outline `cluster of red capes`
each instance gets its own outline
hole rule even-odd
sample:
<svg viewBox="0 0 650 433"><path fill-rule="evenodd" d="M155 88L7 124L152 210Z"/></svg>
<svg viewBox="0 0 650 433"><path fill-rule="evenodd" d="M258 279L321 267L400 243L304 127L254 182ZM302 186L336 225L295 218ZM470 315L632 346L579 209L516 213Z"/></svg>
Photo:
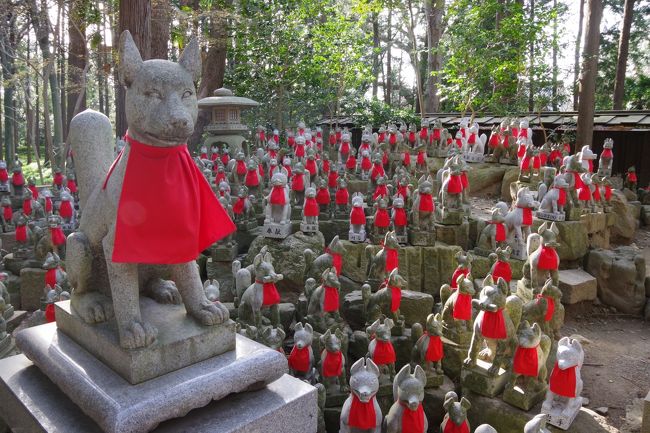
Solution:
<svg viewBox="0 0 650 433"><path fill-rule="evenodd" d="M218 240L232 233L236 228L214 194L210 186L188 152L186 144L168 147L156 147L135 140L127 134L128 156L117 212L112 260L121 263L178 264L192 261L204 250ZM108 187L114 169L124 154L126 146L110 168L103 186ZM165 194L151 194L151 184L165 190Z"/></svg>

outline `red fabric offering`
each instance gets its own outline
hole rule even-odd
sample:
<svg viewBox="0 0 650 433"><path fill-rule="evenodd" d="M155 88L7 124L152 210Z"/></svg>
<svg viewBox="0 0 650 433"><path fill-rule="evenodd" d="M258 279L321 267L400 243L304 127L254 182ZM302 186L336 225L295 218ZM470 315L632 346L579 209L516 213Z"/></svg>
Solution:
<svg viewBox="0 0 650 433"><path fill-rule="evenodd" d="M470 433L469 427L467 423L467 421L463 421L462 424L458 425L453 422L450 418L448 418L443 433Z"/></svg>
<svg viewBox="0 0 650 433"><path fill-rule="evenodd" d="M308 158L305 164L305 169L310 172L310 174L313 178L316 174L317 169L316 162L316 161Z"/></svg>
<svg viewBox="0 0 650 433"><path fill-rule="evenodd" d="M242 176L244 176L247 172L247 168L245 162L242 160L237 160L236 163L236 171L237 175Z"/></svg>
<svg viewBox="0 0 650 433"><path fill-rule="evenodd" d="M560 206L564 206L566 203L566 190L563 188L553 187L558 190L559 198L558 196L557 204Z"/></svg>
<svg viewBox="0 0 650 433"><path fill-rule="evenodd" d="M503 339L507 338L506 328L503 313L503 309L499 309L495 312L483 311L483 318L481 324L481 333L485 338L499 339Z"/></svg>
<svg viewBox="0 0 650 433"><path fill-rule="evenodd" d="M528 138L528 129L526 128L519 130L519 135L517 136L521 137Z"/></svg>
<svg viewBox="0 0 650 433"><path fill-rule="evenodd" d="M365 225L366 223L366 219L365 214L363 208L359 207L353 207L351 213L350 220L351 224L356 225Z"/></svg>
<svg viewBox="0 0 650 433"><path fill-rule="evenodd" d="M354 170L356 167L357 160L356 159L352 154L350 154L347 159L346 162L346 168L349 170Z"/></svg>
<svg viewBox="0 0 650 433"><path fill-rule="evenodd" d="M392 147L393 146L397 143L397 138L396 133L390 133L389 136L389 143Z"/></svg>
<svg viewBox="0 0 650 433"><path fill-rule="evenodd" d="M564 370L560 369L558 363L556 362L549 379L549 387L552 392L558 395L569 398L576 398L576 371L575 373L576 366L570 367Z"/></svg>
<svg viewBox="0 0 650 433"><path fill-rule="evenodd" d="M329 191L327 187L322 187L324 188L319 188L316 197L316 202L320 205L327 205L329 204L331 200Z"/></svg>
<svg viewBox="0 0 650 433"><path fill-rule="evenodd" d="M341 145L339 152L343 155L348 155L350 152L350 146L349 142L342 142Z"/></svg>
<svg viewBox="0 0 650 433"><path fill-rule="evenodd" d="M31 199L25 199L24 201L23 199L23 204L22 208L24 216L25 215L30 216L32 212L32 204Z"/></svg>
<svg viewBox="0 0 650 433"><path fill-rule="evenodd" d="M334 253L328 250L325 252L332 256L332 266L336 268L337 275L340 275L342 267L342 256L343 255Z"/></svg>
<svg viewBox="0 0 650 433"><path fill-rule="evenodd" d="M361 163L361 169L366 172L372 169L372 163L369 157L363 157Z"/></svg>
<svg viewBox="0 0 650 433"><path fill-rule="evenodd" d="M461 293L459 292L453 306L453 318L457 320L471 320L472 314L472 296L469 294Z"/></svg>
<svg viewBox="0 0 650 433"><path fill-rule="evenodd" d="M397 249L387 248L389 247L384 247L386 254L385 270L388 274L399 266L399 258Z"/></svg>
<svg viewBox="0 0 650 433"><path fill-rule="evenodd" d="M593 172L593 160L587 160L588 164L588 172L591 173Z"/></svg>
<svg viewBox="0 0 650 433"><path fill-rule="evenodd" d="M395 226L402 227L407 225L407 217L406 210L403 208L394 208L394 213L393 222Z"/></svg>
<svg viewBox="0 0 650 433"><path fill-rule="evenodd" d="M442 341L440 336L433 335L429 337L429 341L425 355L425 360L431 362L437 362L441 360L444 355L443 350L443 346Z"/></svg>
<svg viewBox="0 0 650 433"><path fill-rule="evenodd" d="M37 200L39 196L39 192L37 187L34 185L29 185L28 187L31 192L32 192L32 196L34 200ZM71 189L71 192L75 192L77 191L72 191Z"/></svg>
<svg viewBox="0 0 650 433"><path fill-rule="evenodd" d="M140 263L163 264L184 263L194 260L207 246L235 231L235 226L217 199L207 181L192 159L185 144L171 147L154 147L134 140L126 134L130 148L118 207L112 261L122 263ZM151 194L151 184L159 185L164 194ZM109 171L104 184L105 189L113 168L123 153L122 152ZM63 205L67 202L62 202L60 212L63 218Z"/></svg>
<svg viewBox="0 0 650 433"><path fill-rule="evenodd" d="M498 134L491 134L488 144L490 148L495 148L498 146L499 142L499 138Z"/></svg>
<svg viewBox="0 0 650 433"><path fill-rule="evenodd" d="M336 171L332 170L333 171L329 171L328 178L328 187L333 189L337 187L338 174Z"/></svg>
<svg viewBox="0 0 650 433"><path fill-rule="evenodd" d="M410 166L410 155L408 152L404 152L403 155L402 161L404 166Z"/></svg>
<svg viewBox="0 0 650 433"><path fill-rule="evenodd" d="M555 301L553 297L547 296L542 296L541 294L536 296L538 304L541 298L545 298L547 302L547 309L545 314L545 318L544 318L546 322L551 321L555 310Z"/></svg>
<svg viewBox="0 0 650 433"><path fill-rule="evenodd" d="M46 323L50 323L55 322L55 310L54 303L50 303L46 305L45 313Z"/></svg>
<svg viewBox="0 0 650 433"><path fill-rule="evenodd" d="M336 191L335 196L335 203L338 205L344 205L348 203L349 201L349 194L347 188L341 188Z"/></svg>
<svg viewBox="0 0 650 433"><path fill-rule="evenodd" d="M546 166L548 158L548 157L547 153L543 152L539 154L539 157L540 163L542 166Z"/></svg>
<svg viewBox="0 0 650 433"><path fill-rule="evenodd" d="M297 144L295 148L295 156L299 158L301 158L305 156L305 146L301 144Z"/></svg>
<svg viewBox="0 0 650 433"><path fill-rule="evenodd" d="M46 272L45 279L45 283L46 287L48 285L53 288L56 284L57 283L56 272L58 268L54 268L52 269L48 269Z"/></svg>
<svg viewBox="0 0 650 433"><path fill-rule="evenodd" d="M542 247L537 266L538 270L557 270L559 263L559 258L556 250L550 247L542 246Z"/></svg>
<svg viewBox="0 0 650 433"><path fill-rule="evenodd" d="M532 157L526 156L521 160L520 169L522 170L526 170L530 168L530 164L531 158Z"/></svg>
<svg viewBox="0 0 650 433"><path fill-rule="evenodd" d="M278 304L280 301L280 296L274 282L263 283L262 281L256 280L256 284L263 284L263 304L265 306Z"/></svg>
<svg viewBox="0 0 650 433"><path fill-rule="evenodd" d="M377 177L381 176L385 176L385 172L383 166L377 163L376 162L373 166L371 174L371 179L374 181Z"/></svg>
<svg viewBox="0 0 650 433"><path fill-rule="evenodd" d="M49 228L50 232L52 242L55 246L59 246L65 244L66 240L66 238L63 231L61 227L57 227L53 228Z"/></svg>
<svg viewBox="0 0 650 433"><path fill-rule="evenodd" d="M611 198L612 192L612 190L611 186L607 186L609 185L605 186L605 198L608 202Z"/></svg>
<svg viewBox="0 0 650 433"><path fill-rule="evenodd" d="M506 282L510 283L512 276L512 270L509 262L502 261L498 260L494 265L492 269L492 275L494 280L498 282L498 278L503 278Z"/></svg>
<svg viewBox="0 0 650 433"><path fill-rule="evenodd" d="M583 187L585 185L584 184L580 176L580 173L573 171L568 171L568 172L573 174L574 180L574 187L575 189L579 189Z"/></svg>
<svg viewBox="0 0 650 433"><path fill-rule="evenodd" d="M378 143L383 143L385 140L385 133L379 133L378 136Z"/></svg>
<svg viewBox="0 0 650 433"><path fill-rule="evenodd" d="M373 361L378 365L383 365L395 363L396 357L394 349L392 343L389 341L383 341L376 339L376 345L372 357Z"/></svg>
<svg viewBox="0 0 650 433"><path fill-rule="evenodd" d="M468 140L468 144L475 144L476 142L476 133L473 133L469 135Z"/></svg>
<svg viewBox="0 0 650 433"><path fill-rule="evenodd" d="M322 161L322 171L325 173L329 173L330 171L330 161L326 159Z"/></svg>
<svg viewBox="0 0 650 433"><path fill-rule="evenodd" d="M288 178L292 178L292 172L291 165L289 164L285 164L287 165L283 165L284 168L287 172L287 176Z"/></svg>
<svg viewBox="0 0 650 433"><path fill-rule="evenodd" d="M19 186L24 185L25 182L22 173L13 173L12 178L12 184L16 186Z"/></svg>
<svg viewBox="0 0 650 433"><path fill-rule="evenodd" d="M461 267L457 267L454 272L452 276L452 278L450 286L453 290L454 289L458 288L457 282L458 276L462 275L466 277L469 273L469 268Z"/></svg>
<svg viewBox="0 0 650 433"><path fill-rule="evenodd" d="M337 288L333 287L324 286L325 293L324 294L323 308L325 312L334 312L339 310L339 292Z"/></svg>
<svg viewBox="0 0 650 433"><path fill-rule="evenodd" d="M63 182L63 177L62 173L55 173L53 176L53 184L56 186L62 186ZM15 173L14 176L16 175Z"/></svg>
<svg viewBox="0 0 650 433"><path fill-rule="evenodd" d="M401 302L402 292L401 294L401 289L397 287L392 286L390 287L391 295L391 312L395 312L396 311L400 308Z"/></svg>
<svg viewBox="0 0 650 433"><path fill-rule="evenodd" d="M513 369L514 373L521 375L533 377L537 377L538 373L538 359L537 346L532 348L526 348L518 346L515 352L513 362Z"/></svg>
<svg viewBox="0 0 650 433"><path fill-rule="evenodd" d="M553 163L558 160L562 158L562 154L561 151L557 150L552 150L549 156L549 160Z"/></svg>
<svg viewBox="0 0 650 433"><path fill-rule="evenodd" d="M53 208L53 206L52 201L50 197L46 197L45 200L45 211L49 213L50 212L52 212Z"/></svg>
<svg viewBox="0 0 650 433"><path fill-rule="evenodd" d="M415 143L416 139L416 135L415 132L409 132L408 140L411 144Z"/></svg>
<svg viewBox="0 0 650 433"><path fill-rule="evenodd" d="M248 187L255 187L259 185L259 178L257 169L250 169L249 171L248 169L245 179L245 185Z"/></svg>
<svg viewBox="0 0 650 433"><path fill-rule="evenodd" d="M387 210L385 209L381 209L381 208L376 211L374 218L374 226L379 227L388 227L390 224L390 218Z"/></svg>
<svg viewBox="0 0 650 433"><path fill-rule="evenodd" d="M0 182L4 182L8 181L9 178L7 169L0 169Z"/></svg>
<svg viewBox="0 0 650 433"><path fill-rule="evenodd" d="M524 144L520 144L518 148L517 154L518 158L522 158L526 159L526 158L530 160L530 157L528 157L524 158L526 152L526 147ZM525 168L529 168L527 164Z"/></svg>
<svg viewBox="0 0 650 433"><path fill-rule="evenodd" d="M613 156L613 154L612 149L606 148L602 151L601 156L601 158L612 158Z"/></svg>
<svg viewBox="0 0 650 433"><path fill-rule="evenodd" d="M428 130L426 127L423 127L420 131L419 133L420 139L425 140L427 139L428 135L429 135Z"/></svg>
<svg viewBox="0 0 650 433"><path fill-rule="evenodd" d="M463 188L461 177L460 175L456 175L452 174L449 178L447 185L447 192L453 194L458 194L462 192Z"/></svg>
<svg viewBox="0 0 650 433"><path fill-rule="evenodd" d="M296 173L293 177L291 187L293 191L302 191L305 189L304 182L304 175L302 174Z"/></svg>
<svg viewBox="0 0 650 433"><path fill-rule="evenodd" d="M77 193L78 189L77 186L76 181L72 179L68 179L67 183L67 187L70 191L72 194ZM33 198L37 198L37 194L36 196Z"/></svg>
<svg viewBox="0 0 650 433"><path fill-rule="evenodd" d="M582 184L584 185L582 187L578 189L578 199L582 201L588 201L592 199L592 196L590 188L586 185Z"/></svg>
<svg viewBox="0 0 650 433"><path fill-rule="evenodd" d="M435 128L433 129L433 133L432 135L434 140L440 140L441 138L441 129L439 128Z"/></svg>
<svg viewBox="0 0 650 433"><path fill-rule="evenodd" d="M433 212L434 209L433 198L431 194L420 193L419 196L420 201L419 202L419 211L422 212Z"/></svg>
<svg viewBox="0 0 650 433"><path fill-rule="evenodd" d="M416 410L412 410L404 403L400 402L400 405L403 407L401 431L403 433L425 433L424 428L424 411L421 402Z"/></svg>
<svg viewBox="0 0 650 433"><path fill-rule="evenodd" d="M229 154L225 153L222 156L221 154L221 158L220 158L224 166L228 164L230 160Z"/></svg>
<svg viewBox="0 0 650 433"><path fill-rule="evenodd" d="M238 199L234 205L233 208L233 213L237 215L239 215L243 213L245 208L246 198L244 197L238 197Z"/></svg>
<svg viewBox="0 0 650 433"><path fill-rule="evenodd" d="M15 233L15 240L18 242L26 242L27 240L27 228L24 224L23 226L16 226Z"/></svg>
<svg viewBox="0 0 650 433"><path fill-rule="evenodd" d="M322 368L322 373L324 377L337 377L341 375L342 371L343 361L342 363L343 357L341 351L334 352L326 351L325 357L323 361Z"/></svg>
<svg viewBox="0 0 650 433"><path fill-rule="evenodd" d="M389 160L388 156L388 152L387 151L384 151L383 155L382 153L382 165L385 166L388 164L388 160Z"/></svg>
<svg viewBox="0 0 650 433"><path fill-rule="evenodd" d="M489 224L494 224L496 227L495 241L498 242L504 242L506 239L506 232L505 227L503 223L499 222L490 221Z"/></svg>
<svg viewBox="0 0 650 433"><path fill-rule="evenodd" d="M270 203L276 205L286 205L285 187L277 185L272 188L270 196Z"/></svg>
<svg viewBox="0 0 650 433"><path fill-rule="evenodd" d="M532 209L531 208L521 207L517 206L522 210L522 225L527 226L528 226L532 225L533 221Z"/></svg>
<svg viewBox="0 0 650 433"><path fill-rule="evenodd" d="M364 403L352 392L352 401L348 421L348 426L363 430L374 429L377 427L377 423L374 403L376 398L372 397L367 403Z"/></svg>
<svg viewBox="0 0 650 433"><path fill-rule="evenodd" d="M382 196L387 197L388 195L387 185L377 185L374 193L372 199L375 200L379 197Z"/></svg>
<svg viewBox="0 0 650 433"><path fill-rule="evenodd" d="M594 200L596 201L600 201L601 199L600 189L599 186L596 186L594 190L592 195Z"/></svg>
<svg viewBox="0 0 650 433"><path fill-rule="evenodd" d="M468 188L469 184L469 183L466 171L462 171L460 175L462 187L463 187L463 190Z"/></svg>
<svg viewBox="0 0 650 433"><path fill-rule="evenodd" d="M288 361L289 366L292 370L301 372L305 373L309 371L310 363L309 346L300 349L296 346L294 346L289 356Z"/></svg>
<svg viewBox="0 0 650 433"><path fill-rule="evenodd" d="M518 137L519 135L519 128L512 128L512 134L514 137Z"/></svg>
<svg viewBox="0 0 650 433"><path fill-rule="evenodd" d="M416 165L421 166L427 165L426 164L426 159L425 152L419 151L417 155Z"/></svg>
<svg viewBox="0 0 650 433"><path fill-rule="evenodd" d="M319 215L319 207L317 202L315 198L313 198L309 197L305 199L303 211L305 216L311 217L315 217Z"/></svg>
<svg viewBox="0 0 650 433"><path fill-rule="evenodd" d="M12 219L13 215L13 211L11 207L12 206L3 206L3 217L6 222L10 222Z"/></svg>

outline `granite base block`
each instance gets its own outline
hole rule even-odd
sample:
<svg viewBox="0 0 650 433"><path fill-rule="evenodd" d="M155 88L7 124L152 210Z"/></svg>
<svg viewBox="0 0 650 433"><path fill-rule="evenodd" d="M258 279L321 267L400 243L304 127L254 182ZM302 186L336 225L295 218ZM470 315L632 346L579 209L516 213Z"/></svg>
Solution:
<svg viewBox="0 0 650 433"><path fill-rule="evenodd" d="M185 432L200 433L278 433L282 432L315 431L317 415L317 394L315 388L286 374L260 390L230 395L227 399L212 402L205 406L191 411L182 417L165 421L152 431L155 433ZM0 399L3 403L0 407L0 415L14 432L102 433L102 429L88 417L35 366L22 354L0 361Z"/></svg>
<svg viewBox="0 0 650 433"><path fill-rule="evenodd" d="M89 325L71 308L70 301L56 303L56 322L59 329L73 340L132 384L136 384L221 354L233 350L235 346L235 325L232 319L220 326L203 326L187 314L184 305L160 304L147 297L140 297L140 308L143 320L147 321L158 330L157 340L150 346L142 349L128 350L121 348L118 339L117 325L115 319L95 325ZM24 339L17 338L19 348Z"/></svg>
<svg viewBox="0 0 650 433"><path fill-rule="evenodd" d="M25 329L18 334L23 352L63 393L107 433L132 433L152 430L163 421L184 416L191 410L202 407L214 400L219 400L230 394L260 388L282 376L287 370L287 360L282 354L237 334L236 349L136 385L130 384L57 329L55 323ZM6 372L1 368L3 380L7 383Z"/></svg>

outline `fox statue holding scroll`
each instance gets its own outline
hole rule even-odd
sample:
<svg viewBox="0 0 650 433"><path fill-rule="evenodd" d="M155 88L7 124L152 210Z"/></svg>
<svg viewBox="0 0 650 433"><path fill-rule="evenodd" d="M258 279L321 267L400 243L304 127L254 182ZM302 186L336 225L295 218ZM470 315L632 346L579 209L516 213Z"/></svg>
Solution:
<svg viewBox="0 0 650 433"><path fill-rule="evenodd" d="M126 349L149 346L156 340L157 330L142 318L139 305L140 291L160 303L184 303L187 313L203 325L217 325L229 320L228 310L219 302L210 302L206 297L195 260L199 253L234 230L234 225L214 195L209 185L189 154L185 143L193 131L197 116L196 82L201 72L200 50L196 39L189 42L177 62L156 59L143 61L129 31L124 31L119 40L119 82L126 88L125 107L128 129L125 146L113 163L113 140L110 121L103 114L90 110L80 113L71 121L69 139L75 156L82 214L79 231L70 235L67 242L66 266L71 284L75 289L71 298L72 309L87 323L104 322L115 316L121 346Z"/></svg>

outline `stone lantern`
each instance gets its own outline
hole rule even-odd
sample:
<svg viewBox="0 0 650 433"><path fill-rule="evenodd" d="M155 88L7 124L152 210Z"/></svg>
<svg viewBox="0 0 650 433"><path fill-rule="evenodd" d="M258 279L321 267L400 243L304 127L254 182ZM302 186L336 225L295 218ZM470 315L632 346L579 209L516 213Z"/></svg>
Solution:
<svg viewBox="0 0 650 433"><path fill-rule="evenodd" d="M253 100L247 98L234 96L233 92L226 88L220 88L214 91L214 96L204 98L198 101L198 105L199 109L211 110L210 122L203 130L209 134L202 144L209 148L214 143L224 143L228 145L231 155L242 149L243 142L247 140L248 130L247 126L241 123L241 110L252 107L256 107L260 104Z"/></svg>

